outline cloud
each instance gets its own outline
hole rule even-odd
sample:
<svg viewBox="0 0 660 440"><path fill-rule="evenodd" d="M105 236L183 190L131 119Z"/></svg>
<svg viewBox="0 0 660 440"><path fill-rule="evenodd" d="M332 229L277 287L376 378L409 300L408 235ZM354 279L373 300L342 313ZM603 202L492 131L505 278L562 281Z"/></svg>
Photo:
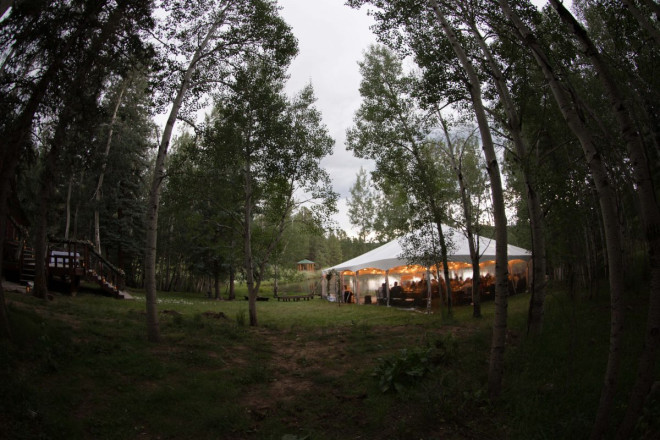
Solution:
<svg viewBox="0 0 660 440"><path fill-rule="evenodd" d="M376 38L369 28L373 23L373 19L367 15L366 9L356 10L344 5L344 0L280 0L282 17L289 23L299 43L299 55L293 62L289 70L290 78L287 84L287 93L292 95L311 82L317 97L317 108L322 112L324 122L336 143L333 155L324 159L322 163L332 178L334 190L340 194L341 199L339 204L340 214L336 216L336 221L350 236L355 234L346 213L346 199L361 166L369 170L374 168L373 162L353 157L352 152L345 150L345 132L352 124L354 114L361 102L359 91L360 76L358 64L369 45L376 43Z"/></svg>

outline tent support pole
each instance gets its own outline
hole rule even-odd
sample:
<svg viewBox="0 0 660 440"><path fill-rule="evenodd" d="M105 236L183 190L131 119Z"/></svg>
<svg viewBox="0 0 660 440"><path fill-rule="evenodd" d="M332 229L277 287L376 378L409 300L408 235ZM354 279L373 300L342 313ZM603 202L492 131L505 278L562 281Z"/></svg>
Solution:
<svg viewBox="0 0 660 440"><path fill-rule="evenodd" d="M327 289L329 281L329 280L326 279L326 274L322 272L321 273L321 298L323 299L327 298L328 289Z"/></svg>
<svg viewBox="0 0 660 440"><path fill-rule="evenodd" d="M341 273L340 274L340 284L341 288L339 293L338 291L338 304L344 302L345 281L343 272Z"/></svg>
<svg viewBox="0 0 660 440"><path fill-rule="evenodd" d="M359 305L360 303L359 298L359 270L355 271L355 297L356 305Z"/></svg>
<svg viewBox="0 0 660 440"><path fill-rule="evenodd" d="M390 294L389 283L389 279L388 274L389 276L389 270L386 270L385 273L385 278L386 298L387 298L386 303L387 307L391 306L390 305Z"/></svg>
<svg viewBox="0 0 660 440"><path fill-rule="evenodd" d="M432 292L431 285L431 274L430 267L426 267L426 275L427 283L426 281L427 291L427 314L430 314L431 310L431 296Z"/></svg>

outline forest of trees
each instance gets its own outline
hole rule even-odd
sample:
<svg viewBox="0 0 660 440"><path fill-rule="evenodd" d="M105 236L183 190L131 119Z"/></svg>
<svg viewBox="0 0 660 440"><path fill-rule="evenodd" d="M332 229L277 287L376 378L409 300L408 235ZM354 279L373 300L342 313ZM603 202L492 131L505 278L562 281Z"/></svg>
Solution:
<svg viewBox="0 0 660 440"><path fill-rule="evenodd" d="M650 387L660 339L660 243L658 115L658 7L656 2L575 1L571 13L561 2L553 0L541 11L529 2L487 1L355 0L347 2L354 7L374 5L375 31L382 45L369 48L360 66L363 77L360 92L364 100L348 133L348 146L357 155L377 162L372 178L379 192L370 195L363 191L360 197L374 200L365 206L383 206L383 200L405 207L406 217L381 209L376 223L355 222L360 231L381 234L418 229L424 225L437 225L436 261L447 254L440 223L460 224L469 237L490 222L497 245L495 313L488 380L491 398L500 395L507 320L506 249L510 229L516 236L516 244L532 249L533 272L528 327L531 335L542 332L547 277L567 281L570 291L581 285L595 295L597 283L605 279L609 285L611 308L610 349L598 413L591 436L601 438L607 425L618 374L627 290L644 289L649 295L647 338L630 404L617 436L626 439L633 419ZM469 160L475 150L468 147L477 135L483 151L479 160ZM359 176L354 190L365 187L364 176ZM485 212L482 204L485 191L490 195ZM479 316L477 300L474 315Z"/></svg>
<svg viewBox="0 0 660 440"><path fill-rule="evenodd" d="M7 213L7 200L15 194L30 224L30 241L37 255L46 255L49 238L86 241L125 273L127 286L144 287L153 306L156 290L213 292L216 298L237 279L252 286L255 297L264 279L292 276L296 261L307 258L323 267L364 252L366 244L328 226L337 198L319 161L335 147L315 105L314 89L309 85L292 98L285 95L286 72L297 51L297 42L272 1L168 2L129 1L9 2L2 23L2 128L6 137L2 151L2 210ZM45 298L47 285L45 264L38 264L34 294ZM164 114L168 117L162 133L153 118ZM223 296L233 299L232 289Z"/></svg>
<svg viewBox="0 0 660 440"><path fill-rule="evenodd" d="M239 276L249 287L250 323L257 326L256 299L262 282L306 257L324 266L353 257L379 242L428 225L437 237L437 258L448 258L440 224L460 225L469 237L490 231L498 243L496 296L488 380L491 398L500 393L507 320L507 241L533 250L529 333L542 333L547 278L567 281L570 291L582 286L595 295L600 282L608 284L611 304L610 351L593 438L601 438L612 406L625 320L626 291L636 288L649 293L647 334L636 381L618 438L626 438L652 382L660 341L660 83L660 8L655 0L575 0L569 10L560 0L550 0L542 10L527 0L347 0L347 7L370 7L380 45L369 47L360 66L362 103L347 134L347 146L356 156L376 162L371 176L360 170L348 204L359 238L326 229L338 198L320 161L336 147L316 106L311 84L291 98L284 93L287 69L297 53L297 42L274 1L106 0L26 1L0 2L0 229L5 230L9 201L15 195L30 222L30 240L37 258L34 295L46 297L45 257L50 237L87 241L125 272L128 283L146 290L149 340L159 340L156 290L213 291L218 298L224 285ZM4 335L11 335L3 291L0 286L0 322ZM163 131L154 123L154 116L167 113Z"/></svg>

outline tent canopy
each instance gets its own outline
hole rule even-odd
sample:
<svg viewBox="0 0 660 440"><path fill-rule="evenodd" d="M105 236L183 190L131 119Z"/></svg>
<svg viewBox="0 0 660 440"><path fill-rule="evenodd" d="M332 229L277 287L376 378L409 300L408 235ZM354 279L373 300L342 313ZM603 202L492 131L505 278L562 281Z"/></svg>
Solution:
<svg viewBox="0 0 660 440"><path fill-rule="evenodd" d="M411 262L402 257L403 253L401 243L406 241L408 235L398 239L393 240L375 249L349 260L323 270L326 273L333 271L350 271L354 272L366 268L374 268L386 271L395 267L407 265ZM443 234L451 239L454 245L448 257L448 262L461 262L471 264L468 240L462 232L443 224ZM476 235L479 241L480 262L495 260L495 240ZM508 261L519 259L527 261L531 258L531 251L507 244Z"/></svg>

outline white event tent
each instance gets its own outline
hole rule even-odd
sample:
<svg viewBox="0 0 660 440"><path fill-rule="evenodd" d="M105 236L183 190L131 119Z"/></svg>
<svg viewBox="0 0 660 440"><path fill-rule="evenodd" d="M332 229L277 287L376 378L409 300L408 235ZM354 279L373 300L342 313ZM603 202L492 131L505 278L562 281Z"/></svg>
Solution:
<svg viewBox="0 0 660 440"><path fill-rule="evenodd" d="M361 255L323 270L323 275L338 274L341 278L341 284L349 284L356 290L371 293L384 281L388 281L396 280L401 284L402 274L418 272L423 279L426 268L415 265L410 265L408 260L403 256L403 248L401 244L407 240L407 236L394 240ZM453 245L448 256L449 269L458 275L457 268L460 268L461 275L471 273L471 262L468 241L463 232L443 224L443 233ZM478 236L479 243L480 265L482 272L494 274L495 254L496 243L494 239ZM509 263L526 268L527 264L531 257L531 251L508 244L507 248ZM360 289L365 282L358 277L371 277L370 282ZM323 296L330 294L323 282Z"/></svg>

